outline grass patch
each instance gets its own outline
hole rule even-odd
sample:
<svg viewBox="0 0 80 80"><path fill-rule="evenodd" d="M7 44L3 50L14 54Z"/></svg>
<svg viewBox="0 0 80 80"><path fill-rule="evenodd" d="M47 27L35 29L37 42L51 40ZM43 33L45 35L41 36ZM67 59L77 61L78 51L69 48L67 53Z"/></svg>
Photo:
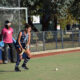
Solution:
<svg viewBox="0 0 80 80"><path fill-rule="evenodd" d="M80 74L79 76L80 72L80 53L71 53L69 54L63 54L52 56L51 56L40 58L31 59L29 63L28 62L28 66L30 69L26 71L21 68L22 71L20 72L14 72L14 68L15 64L10 64L12 63L6 64L0 64L0 80L80 80ZM55 71L56 68L60 69L57 71Z"/></svg>

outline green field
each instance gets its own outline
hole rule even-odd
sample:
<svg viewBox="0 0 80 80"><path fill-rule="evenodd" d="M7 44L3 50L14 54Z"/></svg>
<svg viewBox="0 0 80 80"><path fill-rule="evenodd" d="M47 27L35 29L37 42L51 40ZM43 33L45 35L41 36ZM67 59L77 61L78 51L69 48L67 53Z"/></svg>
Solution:
<svg viewBox="0 0 80 80"><path fill-rule="evenodd" d="M10 64L12 63L6 64L0 64L0 80L80 80L80 54L79 52L77 53L62 54L58 55L45 57L39 58L35 58L31 59L29 63L28 62L28 66L30 69L26 71L21 68L22 71L20 72L14 72L14 68L15 64ZM54 69L58 68L59 70L57 71Z"/></svg>

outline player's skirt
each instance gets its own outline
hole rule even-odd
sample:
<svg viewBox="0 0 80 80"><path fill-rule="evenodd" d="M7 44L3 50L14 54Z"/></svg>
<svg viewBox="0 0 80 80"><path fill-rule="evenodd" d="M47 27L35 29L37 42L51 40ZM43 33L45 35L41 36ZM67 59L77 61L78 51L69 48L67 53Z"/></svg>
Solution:
<svg viewBox="0 0 80 80"><path fill-rule="evenodd" d="M29 44L27 47L25 43L21 43L22 46L25 50L26 46L28 50L29 48ZM15 47L16 49L20 48L20 46L18 42L16 42Z"/></svg>

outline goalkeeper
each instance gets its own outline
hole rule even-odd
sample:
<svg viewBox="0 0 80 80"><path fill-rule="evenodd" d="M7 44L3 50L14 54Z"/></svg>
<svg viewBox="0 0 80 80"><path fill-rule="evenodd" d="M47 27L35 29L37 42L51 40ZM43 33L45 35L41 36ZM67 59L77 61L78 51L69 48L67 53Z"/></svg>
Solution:
<svg viewBox="0 0 80 80"><path fill-rule="evenodd" d="M26 54L26 58L24 58L24 61L22 65L22 68L27 69L25 70L29 69L26 65L26 63L30 60L31 56L29 47L30 43L31 33L31 26L29 24L25 24L25 27L23 31L22 29L19 33L18 38L16 43L17 57L17 61L15 67L15 71L22 71L19 69L19 65L22 59L22 54L25 53ZM24 51L24 52L23 53L23 51Z"/></svg>

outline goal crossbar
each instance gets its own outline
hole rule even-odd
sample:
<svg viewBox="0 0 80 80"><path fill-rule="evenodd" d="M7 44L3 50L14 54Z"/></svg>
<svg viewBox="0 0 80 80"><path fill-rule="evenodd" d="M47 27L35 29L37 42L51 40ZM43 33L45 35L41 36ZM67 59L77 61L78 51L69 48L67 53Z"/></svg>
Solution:
<svg viewBox="0 0 80 80"><path fill-rule="evenodd" d="M20 9L20 10L25 9L26 10L28 8L24 7L9 7L11 8L7 7L0 7L0 9L17 9L15 10Z"/></svg>

